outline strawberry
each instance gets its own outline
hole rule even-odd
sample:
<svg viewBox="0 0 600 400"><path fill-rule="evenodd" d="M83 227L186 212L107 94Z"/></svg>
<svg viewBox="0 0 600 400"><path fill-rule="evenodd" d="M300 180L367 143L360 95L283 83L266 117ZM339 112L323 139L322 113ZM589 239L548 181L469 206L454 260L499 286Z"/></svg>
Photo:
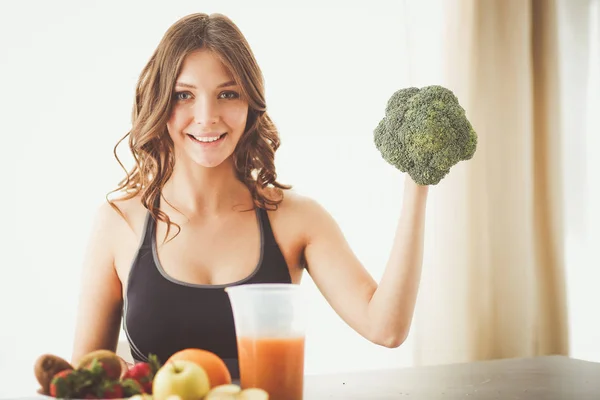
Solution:
<svg viewBox="0 0 600 400"><path fill-rule="evenodd" d="M117 368L109 363L105 363L105 362L100 361L97 363L99 363L104 372L105 376L109 379L113 380L117 380L120 376L121 375L120 366Z"/></svg>
<svg viewBox="0 0 600 400"><path fill-rule="evenodd" d="M143 393L150 394L152 394L153 382L151 381L147 381L149 382L144 382L142 385L142 389Z"/></svg>
<svg viewBox="0 0 600 400"><path fill-rule="evenodd" d="M152 372L149 363L138 363L130 368L122 377L123 380L129 379L138 382L142 389L144 393L151 394L152 378Z"/></svg>
<svg viewBox="0 0 600 400"><path fill-rule="evenodd" d="M73 379L69 377L76 371L73 370L64 370L54 375L51 381L50 386L50 395L55 398L68 398L72 396L73 387Z"/></svg>
<svg viewBox="0 0 600 400"><path fill-rule="evenodd" d="M57 398L76 398L85 399L118 398L122 397L122 390L117 379L109 379L107 376L107 371L100 362L94 360L89 367L79 368L75 370L68 370L62 371L55 375L50 386L50 396Z"/></svg>
<svg viewBox="0 0 600 400"><path fill-rule="evenodd" d="M143 391L143 393L152 394L152 385L154 377L156 373L161 366L156 356L151 354L150 354L149 358L149 362L145 363L138 363L130 368L122 377L123 380L130 379L134 380L140 384Z"/></svg>
<svg viewBox="0 0 600 400"><path fill-rule="evenodd" d="M106 399L116 399L123 398L123 388L119 381L108 381L102 387L99 391L99 398Z"/></svg>
<svg viewBox="0 0 600 400"><path fill-rule="evenodd" d="M150 376L152 373L151 366L147 363L138 363L133 366L124 374L123 379L131 378L137 380L146 377Z"/></svg>
<svg viewBox="0 0 600 400"><path fill-rule="evenodd" d="M136 395L144 393L144 391L142 385L138 382L137 381L130 378L126 378L121 381L121 384L123 389L123 393L124 397L128 398L133 396Z"/></svg>

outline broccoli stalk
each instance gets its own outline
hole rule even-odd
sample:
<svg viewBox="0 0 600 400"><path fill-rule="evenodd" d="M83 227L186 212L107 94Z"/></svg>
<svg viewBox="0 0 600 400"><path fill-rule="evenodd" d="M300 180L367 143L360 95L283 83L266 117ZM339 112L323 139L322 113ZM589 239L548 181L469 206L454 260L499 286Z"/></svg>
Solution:
<svg viewBox="0 0 600 400"><path fill-rule="evenodd" d="M374 131L374 141L384 160L401 171L407 173L419 185L437 185L449 172L451 167L461 161L471 159L476 151L477 136L453 92L441 86L434 85L419 89L414 87L402 89L395 92L388 101L384 117Z"/></svg>

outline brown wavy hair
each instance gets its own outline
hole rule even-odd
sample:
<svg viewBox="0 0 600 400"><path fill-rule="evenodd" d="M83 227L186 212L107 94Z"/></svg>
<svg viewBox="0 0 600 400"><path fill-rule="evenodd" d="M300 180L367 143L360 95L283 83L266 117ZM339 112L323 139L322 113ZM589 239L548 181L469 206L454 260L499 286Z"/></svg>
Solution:
<svg viewBox="0 0 600 400"><path fill-rule="evenodd" d="M233 155L237 178L246 185L251 193L255 206L271 210L276 209L283 199L283 190L292 187L278 182L273 156L281 144L278 131L266 111L263 75L246 39L236 25L226 15L197 13L183 17L169 28L141 73L136 86L131 129L115 146L114 155L126 174L116 189L107 194L107 200L123 217L123 214L109 197L111 193L120 192L125 195L119 199L126 200L141 194L141 202L154 218L167 223L167 237L171 226L175 225L166 214L154 206L165 184L172 175L174 164L174 145L166 129L173 105L173 89L185 57L192 52L202 49L208 49L216 55L232 75L234 80L241 88L241 94L248 102L249 107L246 126ZM128 172L117 156L117 147L129 136L129 148L136 164Z"/></svg>

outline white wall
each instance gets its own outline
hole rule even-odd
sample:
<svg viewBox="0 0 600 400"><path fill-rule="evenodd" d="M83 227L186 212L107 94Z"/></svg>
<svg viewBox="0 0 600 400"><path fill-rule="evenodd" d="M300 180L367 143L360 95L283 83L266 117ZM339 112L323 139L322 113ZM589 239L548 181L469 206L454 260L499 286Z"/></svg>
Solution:
<svg viewBox="0 0 600 400"><path fill-rule="evenodd" d="M406 20L429 15L429 23L439 17L436 0L410 1L407 9L403 1L304 1L302 7L265 7L277 2L252 2L192 1L160 2L41 1L0 3L0 175L0 205L5 212L0 222L0 397L25 393L35 386L32 372L33 362L40 353L49 352L70 357L81 262L94 210L123 175L112 155L113 144L128 130L133 89L138 74L168 26L183 15L197 11L226 13L238 24L250 42L266 76L267 96L271 115L280 129L283 143L276 159L281 180L295 185L296 190L316 198L335 216L357 254L378 281L387 259L400 206L403 177L382 161L372 143L371 133L381 117L387 99L395 89L409 85ZM310 293L310 321L306 373L411 365L411 338L400 349L388 350L370 344L347 327L324 302L306 275L304 284ZM590 320L591 304L583 312L571 314L577 356L600 359L597 342L600 332ZM590 253L571 252L571 257L579 256L584 264L570 262L573 298L570 309L580 309L594 292L589 278L593 272ZM436 29L418 29L419 35L411 37L414 57L436 59ZM432 81L438 70L430 63ZM573 244L584 243L575 234Z"/></svg>

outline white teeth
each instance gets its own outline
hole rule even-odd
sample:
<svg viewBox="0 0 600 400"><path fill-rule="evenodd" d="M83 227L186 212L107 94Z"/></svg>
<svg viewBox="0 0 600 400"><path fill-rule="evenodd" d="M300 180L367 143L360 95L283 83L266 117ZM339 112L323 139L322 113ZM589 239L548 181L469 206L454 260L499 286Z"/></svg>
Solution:
<svg viewBox="0 0 600 400"><path fill-rule="evenodd" d="M210 137L200 137L194 136L195 139L201 142L207 142L205 143L212 142L217 140L222 136Z"/></svg>

